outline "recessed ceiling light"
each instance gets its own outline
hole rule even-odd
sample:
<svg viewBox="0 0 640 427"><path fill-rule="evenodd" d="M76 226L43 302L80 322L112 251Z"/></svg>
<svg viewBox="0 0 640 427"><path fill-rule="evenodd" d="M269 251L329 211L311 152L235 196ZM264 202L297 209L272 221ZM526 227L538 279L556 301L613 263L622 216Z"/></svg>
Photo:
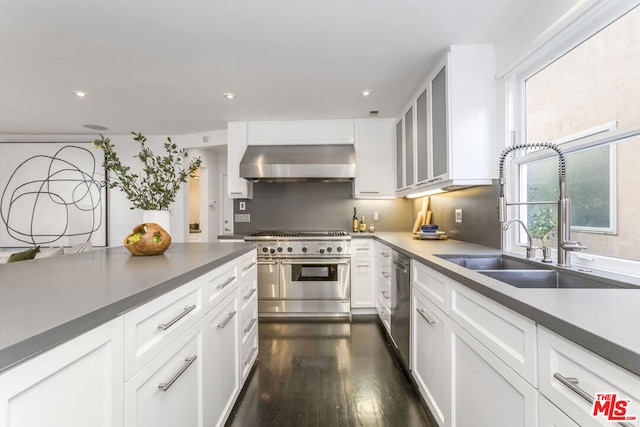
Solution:
<svg viewBox="0 0 640 427"><path fill-rule="evenodd" d="M362 96L365 96L366 97L371 95L372 91L370 90L364 90L361 92Z"/></svg>
<svg viewBox="0 0 640 427"><path fill-rule="evenodd" d="M235 98L237 96L233 93L228 92L223 94L223 97L230 100Z"/></svg>
<svg viewBox="0 0 640 427"><path fill-rule="evenodd" d="M89 96L88 93L87 93L83 91L73 91L74 94L79 97L85 97Z"/></svg>

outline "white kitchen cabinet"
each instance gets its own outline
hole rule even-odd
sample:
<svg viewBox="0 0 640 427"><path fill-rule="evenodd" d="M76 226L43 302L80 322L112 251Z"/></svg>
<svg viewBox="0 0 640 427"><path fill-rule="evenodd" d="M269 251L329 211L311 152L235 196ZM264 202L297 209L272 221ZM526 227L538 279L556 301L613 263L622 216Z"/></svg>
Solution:
<svg viewBox="0 0 640 427"><path fill-rule="evenodd" d="M412 264L412 373L422 395L439 425L443 427L489 426L517 426L532 427L537 426L538 407L537 403L538 393L534 385L535 379L530 383L523 376L530 372L536 372L535 343L535 324L532 334L527 332L530 325L515 314L426 266L414 260ZM534 358L529 356L533 348ZM512 359L520 360L520 365Z"/></svg>
<svg viewBox="0 0 640 427"><path fill-rule="evenodd" d="M456 427L480 426L505 427L536 427L538 411L537 401L538 397L537 390L455 322L451 322L450 342L451 388L450 401L451 409L450 422L447 426Z"/></svg>
<svg viewBox="0 0 640 427"><path fill-rule="evenodd" d="M539 427L579 427L578 425L559 409L545 398L543 395L539 395L539 421L538 423Z"/></svg>
<svg viewBox="0 0 640 427"><path fill-rule="evenodd" d="M227 176L228 197L232 199L251 199L253 196L253 182L248 181L240 176L239 167L248 143L248 125L246 121L240 122L229 122L227 130L228 145L227 148L227 168L228 178Z"/></svg>
<svg viewBox="0 0 640 427"><path fill-rule="evenodd" d="M404 151L405 153L404 144L404 116L395 123L395 165L396 163L395 182L396 194L398 194L405 189L405 158Z"/></svg>
<svg viewBox="0 0 640 427"><path fill-rule="evenodd" d="M402 119L404 129L402 135L405 153L404 172L404 183L397 182L397 195L405 195L409 193L439 189L452 190L469 186L491 184L491 179L495 176L496 96L495 63L493 47L489 45L456 45L450 47L447 53L428 75L410 103ZM396 128L397 145L402 133Z"/></svg>
<svg viewBox="0 0 640 427"><path fill-rule="evenodd" d="M117 318L61 345L54 348L0 375L0 425L8 427L24 427L45 426L52 427L121 426L123 422L123 339L122 334L123 322L122 318Z"/></svg>
<svg viewBox="0 0 640 427"><path fill-rule="evenodd" d="M390 334L391 321L391 248L377 241L374 243L375 257L375 277L376 299L376 310L380 319L387 330Z"/></svg>
<svg viewBox="0 0 640 427"><path fill-rule="evenodd" d="M581 394L596 401L598 393L615 394L617 401L629 400L625 415L640 417L640 377L635 375L580 346L538 325L539 361L539 391L551 402L578 424L585 427L594 426L611 426L619 424L607 420L603 413L593 416L593 405L585 400ZM635 422L627 421L628 425L635 425Z"/></svg>
<svg viewBox="0 0 640 427"><path fill-rule="evenodd" d="M447 341L450 327L450 322L442 311L429 301L430 300L413 286L412 291L411 330L412 338L412 370L413 376L417 383L419 391L437 422L441 426L445 426L448 419L448 409L450 382L447 376L448 368L448 345Z"/></svg>
<svg viewBox="0 0 640 427"><path fill-rule="evenodd" d="M363 312L358 309L370 309L372 313L376 305L375 264L374 239L364 238L362 239L352 239L351 244L351 304L352 312Z"/></svg>
<svg viewBox="0 0 640 427"><path fill-rule="evenodd" d="M223 426L233 406L240 389L240 380L241 376L240 365L240 337L239 324L240 310L238 293L233 293L227 297L209 313L205 317L204 333L205 337L204 363L205 367L204 374L206 378L205 391L206 400L205 425L210 426Z"/></svg>
<svg viewBox="0 0 640 427"><path fill-rule="evenodd" d="M198 280L194 280L137 308L124 315L125 353L124 351L125 379L128 379L140 369L147 364L174 340L196 322L205 313L202 293L202 289Z"/></svg>
<svg viewBox="0 0 640 427"><path fill-rule="evenodd" d="M203 402L205 378L203 370L203 333L201 320L173 342L161 353L125 383L125 427L171 427L179 425L192 426L203 426L205 401Z"/></svg>
<svg viewBox="0 0 640 427"><path fill-rule="evenodd" d="M354 144L354 120L295 120L293 121L255 121L249 122L248 129L248 145L311 145Z"/></svg>
<svg viewBox="0 0 640 427"><path fill-rule="evenodd" d="M368 119L355 121L356 178L354 184L354 198L391 198L395 196L394 157L394 121L387 119Z"/></svg>
<svg viewBox="0 0 640 427"><path fill-rule="evenodd" d="M471 334L512 369L535 387L537 384L537 375L536 324L531 320L517 313L462 285L452 281L450 289L450 317Z"/></svg>

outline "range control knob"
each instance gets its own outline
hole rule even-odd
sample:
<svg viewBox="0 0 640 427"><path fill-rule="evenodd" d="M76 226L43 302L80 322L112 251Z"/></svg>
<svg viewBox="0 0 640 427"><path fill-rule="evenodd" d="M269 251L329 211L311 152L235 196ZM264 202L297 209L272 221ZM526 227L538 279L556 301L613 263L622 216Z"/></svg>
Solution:
<svg viewBox="0 0 640 427"><path fill-rule="evenodd" d="M340 252L342 252L343 248L341 247L337 247L337 251Z"/></svg>
<svg viewBox="0 0 640 427"><path fill-rule="evenodd" d="M307 248L306 246L303 246L301 249L303 253L306 253L308 249Z"/></svg>
<svg viewBox="0 0 640 427"><path fill-rule="evenodd" d="M291 247L287 247L287 250L290 254L293 250L293 248Z"/></svg>
<svg viewBox="0 0 640 427"><path fill-rule="evenodd" d="M325 250L324 248L320 248L319 251L320 254L324 254Z"/></svg>
<svg viewBox="0 0 640 427"><path fill-rule="evenodd" d="M263 247L262 250L262 251L266 253L266 251L267 253L269 249L267 247Z"/></svg>
<svg viewBox="0 0 640 427"><path fill-rule="evenodd" d="M329 253L333 252L332 251L332 248L331 247L327 247L326 251Z"/></svg>
<svg viewBox="0 0 640 427"><path fill-rule="evenodd" d="M279 253L283 251L283 248L282 247L278 247L277 250Z"/></svg>
<svg viewBox="0 0 640 427"><path fill-rule="evenodd" d="M271 254L275 253L275 249L273 248L271 248L270 251Z"/></svg>

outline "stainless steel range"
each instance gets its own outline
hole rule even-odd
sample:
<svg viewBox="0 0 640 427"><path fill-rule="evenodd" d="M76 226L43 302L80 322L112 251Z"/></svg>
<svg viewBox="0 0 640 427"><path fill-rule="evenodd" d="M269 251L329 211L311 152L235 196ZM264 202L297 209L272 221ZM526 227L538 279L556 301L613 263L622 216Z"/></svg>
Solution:
<svg viewBox="0 0 640 427"><path fill-rule="evenodd" d="M245 241L257 241L258 255L258 309L260 317L350 317L350 235L345 231L260 231L245 237Z"/></svg>

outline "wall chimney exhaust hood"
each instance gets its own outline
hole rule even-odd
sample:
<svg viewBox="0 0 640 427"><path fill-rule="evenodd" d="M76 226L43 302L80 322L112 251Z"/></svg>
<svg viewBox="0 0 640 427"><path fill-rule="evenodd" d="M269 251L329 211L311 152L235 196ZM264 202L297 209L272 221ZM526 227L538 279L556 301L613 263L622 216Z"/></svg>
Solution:
<svg viewBox="0 0 640 427"><path fill-rule="evenodd" d="M239 171L241 177L251 181L262 182L302 182L306 181L325 182L341 182L352 181L356 174L355 153L354 144L337 144L333 145L252 145L248 146L240 163Z"/></svg>

